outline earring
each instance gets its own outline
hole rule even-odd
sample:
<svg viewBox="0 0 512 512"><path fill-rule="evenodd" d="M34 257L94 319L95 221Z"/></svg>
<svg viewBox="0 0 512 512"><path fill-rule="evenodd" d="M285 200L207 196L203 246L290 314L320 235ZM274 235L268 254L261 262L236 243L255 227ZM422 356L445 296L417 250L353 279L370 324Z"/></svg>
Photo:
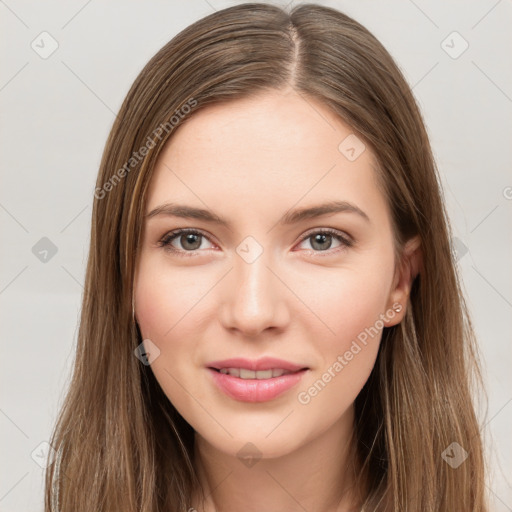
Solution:
<svg viewBox="0 0 512 512"><path fill-rule="evenodd" d="M398 304L394 304L393 308L397 313L401 311L402 309L402 304L400 303L396 303Z"/></svg>

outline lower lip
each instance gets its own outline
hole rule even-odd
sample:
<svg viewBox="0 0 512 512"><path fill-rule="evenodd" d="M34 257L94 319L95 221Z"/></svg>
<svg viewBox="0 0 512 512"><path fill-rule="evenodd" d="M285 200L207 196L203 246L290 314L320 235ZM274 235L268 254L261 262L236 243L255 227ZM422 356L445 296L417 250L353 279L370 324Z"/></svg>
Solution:
<svg viewBox="0 0 512 512"><path fill-rule="evenodd" d="M280 395L294 386L300 381L307 370L300 370L300 371L268 379L242 379L208 368L216 385L227 395L236 400L247 402L263 402L271 400Z"/></svg>

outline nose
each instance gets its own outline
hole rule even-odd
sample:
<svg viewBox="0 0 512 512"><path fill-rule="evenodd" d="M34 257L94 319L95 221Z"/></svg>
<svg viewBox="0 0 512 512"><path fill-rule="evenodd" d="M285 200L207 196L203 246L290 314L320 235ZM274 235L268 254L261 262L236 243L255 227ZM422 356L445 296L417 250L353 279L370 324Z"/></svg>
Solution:
<svg viewBox="0 0 512 512"><path fill-rule="evenodd" d="M255 261L248 263L242 258L236 257L232 271L226 276L223 288L223 297L221 313L221 321L226 330L237 331L244 336L254 338L266 331L282 331L289 321L290 316L288 307L286 303L286 286L275 271L271 268L265 252Z"/></svg>

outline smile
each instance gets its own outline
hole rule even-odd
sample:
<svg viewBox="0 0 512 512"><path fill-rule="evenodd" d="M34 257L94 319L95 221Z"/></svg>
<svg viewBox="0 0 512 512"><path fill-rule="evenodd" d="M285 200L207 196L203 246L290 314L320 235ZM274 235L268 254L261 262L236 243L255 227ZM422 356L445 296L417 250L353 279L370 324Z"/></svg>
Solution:
<svg viewBox="0 0 512 512"><path fill-rule="evenodd" d="M243 379L256 379L260 380L273 378L292 373L291 371L279 368L264 370L255 371L244 368L223 368L219 370L221 374L226 374Z"/></svg>

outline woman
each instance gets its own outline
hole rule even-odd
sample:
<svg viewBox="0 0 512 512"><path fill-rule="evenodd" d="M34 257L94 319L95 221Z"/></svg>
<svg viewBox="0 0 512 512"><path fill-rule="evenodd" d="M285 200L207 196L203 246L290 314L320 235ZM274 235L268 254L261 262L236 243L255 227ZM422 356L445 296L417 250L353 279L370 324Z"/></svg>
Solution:
<svg viewBox="0 0 512 512"><path fill-rule="evenodd" d="M162 48L143 69L127 95L106 144L96 188L84 299L73 379L51 443L59 455L47 472L46 510L171 511L255 510L368 511L486 511L483 448L471 393L472 376L479 377L475 342L450 247L450 230L428 137L412 92L388 52L362 25L336 10L316 5L300 5L289 12L268 4L244 4L219 11L189 26Z"/></svg>

